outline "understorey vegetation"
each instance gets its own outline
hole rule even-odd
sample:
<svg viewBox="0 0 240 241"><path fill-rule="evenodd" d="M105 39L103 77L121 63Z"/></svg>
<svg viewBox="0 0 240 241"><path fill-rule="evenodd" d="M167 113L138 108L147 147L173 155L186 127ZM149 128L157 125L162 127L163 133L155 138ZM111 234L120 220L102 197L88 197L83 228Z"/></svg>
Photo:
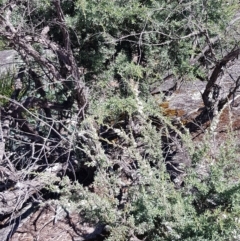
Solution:
<svg viewBox="0 0 240 241"><path fill-rule="evenodd" d="M0 64L0 97L0 226L4 240L9 240L25 217L48 204L63 208L67 214L78 213L84 223L97 228L93 234L83 234L80 240L137 241L172 240L190 241L240 240L240 177L239 136L230 124L224 139L220 143L216 141L217 124L221 121L221 115L227 106L233 106L238 98L240 76L229 70L240 54L239 37L239 1L203 0L127 0L70 0L0 0L0 52L9 51L14 54L14 67L8 68ZM166 109L168 96L178 92L182 85L200 80L205 86L200 92L202 105L192 112L193 118L179 117L181 110ZM221 79L224 74L228 74L231 79L231 85L225 85ZM172 81L173 85L163 91L157 87ZM200 130L202 139L193 138Z"/></svg>

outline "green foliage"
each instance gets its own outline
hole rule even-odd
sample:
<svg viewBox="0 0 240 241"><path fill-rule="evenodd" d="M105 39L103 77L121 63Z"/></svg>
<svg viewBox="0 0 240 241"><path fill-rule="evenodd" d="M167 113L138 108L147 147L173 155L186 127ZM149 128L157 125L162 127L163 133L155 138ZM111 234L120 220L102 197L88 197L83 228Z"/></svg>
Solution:
<svg viewBox="0 0 240 241"><path fill-rule="evenodd" d="M224 35L229 18L235 13L237 0L228 5L225 1L207 0L166 1L162 0L114 0L76 0L74 1L62 1L62 6L70 33L71 45L79 67L83 68L85 82L89 90L89 108L80 122L76 117L79 113L74 94L75 86L68 84L68 75L64 84L57 80L50 81L43 66L39 66L34 62L29 63L41 79L42 87L38 87L30 76L24 80L27 87L19 101L31 96L35 96L44 101L42 109L66 102L73 102L72 106L66 111L56 107L54 111L45 115L37 108L33 107L22 113L27 122L35 126L41 122L38 128L44 142L50 140L46 149L35 151L44 152L44 160L38 166L43 166L49 155L53 154L55 163L60 159L70 165L70 156L74 158L74 165L79 169L94 170L91 184L85 184L69 178L65 175L62 179L50 182L48 187L49 191L58 193L62 204L69 210L77 210L85 221L109 225L110 231L106 241L130 240L135 236L145 241L176 240L203 240L207 241L239 239L240 193L240 166L237 146L233 140L224 143L214 157L209 155L211 150L211 143L207 140L197 147L192 142L187 131L183 133L173 126L168 118L161 115L158 105L149 92L150 84L161 81L169 73L189 80L199 74L203 78L207 76L207 69L199 66L201 62L192 65L190 59L196 57L208 43L211 38ZM179 144L184 145L190 154L192 162L188 168L182 172L183 184L179 187L172 181L166 166L164 145L173 146L175 139L181 140ZM39 33L44 26L55 23L55 12L49 0L29 2L34 9L35 18L31 22ZM215 62L222 53L222 45L232 49L239 40L235 35L229 40L222 40L214 45L215 59L211 56ZM60 29L50 26L49 39L63 47L64 43ZM1 84L1 94L10 98L12 91L12 82L8 76ZM24 10L19 7L14 18L16 26ZM41 55L45 52L40 43L32 45ZM29 19L20 22L32 30L28 24ZM42 88L46 96L41 96L38 92ZM49 63L54 63L55 59L48 57ZM38 23L39 19L44 19L44 24ZM33 162L40 160L38 155ZM6 103L1 99L0 104ZM64 135L59 132L65 130Z"/></svg>
<svg viewBox="0 0 240 241"><path fill-rule="evenodd" d="M240 193L239 190L239 160L238 162L239 155L233 140L232 140L227 143L222 144L218 154L213 158L203 156L202 160L199 160L196 166L189 170L189 175L186 182L186 190L189 190L192 194L189 205L193 205L196 212L191 221L195 220L190 226L189 224L182 230L186 238L181 240L228 240L234 233L239 238L239 225L238 218L240 210L238 203ZM235 237L231 240L239 239ZM203 151L205 148L203 145Z"/></svg>
<svg viewBox="0 0 240 241"><path fill-rule="evenodd" d="M71 203L88 221L106 224L111 228L110 236L105 240L127 240L133 235L146 240L202 240L206 241L213 240L237 240L240 234L239 223L240 207L239 203L240 193L240 181L239 174L240 168L239 157L233 140L223 144L215 158L208 158L200 153L206 152L205 146L210 144L204 142L202 147L198 147L199 160L188 169L183 189L176 189L170 180L164 165L158 143L161 142L158 132L151 125L144 123L142 143L144 143L146 152L144 158L136 148L133 138L122 131L121 135L128 144L123 154L136 161L138 167L135 181L136 185L128 185L122 181L120 169L108 171L113 166L115 161L103 154L98 156L97 167L93 181L94 193L76 183L72 185L68 184L62 188L62 203ZM124 185L126 190L120 203L118 197ZM87 122L92 122L91 118Z"/></svg>
<svg viewBox="0 0 240 241"><path fill-rule="evenodd" d="M108 71L108 67L113 64L118 66L117 56L124 52L129 62L135 57L139 57L137 61L145 67L143 72L139 77L142 81L150 83L161 79L169 70L176 74L194 76L197 70L189 64L189 57L195 55L197 50L200 51L209 40L207 38L214 37L225 30L228 22L231 17L237 9L237 1L232 1L228 4L224 1L214 1L214 0L203 2L198 0L181 2L177 1L141 1L137 0L127 1L93 1L77 0L75 6L76 10L72 16L68 16L69 25L76 31L80 46L79 60L79 64L91 70L86 76L86 79L91 78L92 74L96 75L103 74L103 71ZM194 42L198 44L193 48ZM214 49L218 54L218 48Z"/></svg>
<svg viewBox="0 0 240 241"><path fill-rule="evenodd" d="M10 73L2 75L2 77L0 77L0 95L1 95L5 97L7 98L0 98L0 105L5 104L9 102L8 98L12 98L11 97L13 90L13 84L12 77Z"/></svg>
<svg viewBox="0 0 240 241"><path fill-rule="evenodd" d="M0 51L3 50L7 49L6 48L6 43L1 37L0 40Z"/></svg>

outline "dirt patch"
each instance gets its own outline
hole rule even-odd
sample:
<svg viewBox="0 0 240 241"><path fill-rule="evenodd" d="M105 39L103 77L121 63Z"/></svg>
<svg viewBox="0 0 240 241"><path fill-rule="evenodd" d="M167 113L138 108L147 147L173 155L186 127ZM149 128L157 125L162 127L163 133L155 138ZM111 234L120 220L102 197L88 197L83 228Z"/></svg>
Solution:
<svg viewBox="0 0 240 241"><path fill-rule="evenodd" d="M101 240L102 227L93 227L86 223L83 223L78 213L72 213L70 214L60 207L58 206L46 206L40 208L27 217L24 221L23 219L16 231L13 235L10 240L13 241L62 241L71 240L75 241L92 240Z"/></svg>

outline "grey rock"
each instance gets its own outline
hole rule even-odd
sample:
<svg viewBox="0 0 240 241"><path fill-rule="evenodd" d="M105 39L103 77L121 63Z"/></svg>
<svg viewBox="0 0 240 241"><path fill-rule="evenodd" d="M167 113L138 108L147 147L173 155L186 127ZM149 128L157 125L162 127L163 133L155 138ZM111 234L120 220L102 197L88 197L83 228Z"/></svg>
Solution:
<svg viewBox="0 0 240 241"><path fill-rule="evenodd" d="M11 73L15 71L17 65L23 62L18 58L18 53L14 50L2 50L4 51L0 51L0 76L1 76L10 72Z"/></svg>

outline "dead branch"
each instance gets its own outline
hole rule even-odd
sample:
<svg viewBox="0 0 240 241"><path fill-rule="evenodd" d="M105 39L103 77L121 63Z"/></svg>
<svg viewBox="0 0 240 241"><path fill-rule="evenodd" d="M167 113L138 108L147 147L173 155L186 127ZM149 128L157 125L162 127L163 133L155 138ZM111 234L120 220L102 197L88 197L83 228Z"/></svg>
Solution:
<svg viewBox="0 0 240 241"><path fill-rule="evenodd" d="M191 59L190 63L192 64L190 65L195 65L200 59L201 58L207 54L211 49L213 45L214 45L220 40L220 36L215 36L217 37L214 37L210 39L209 39L208 43L195 58ZM235 22L239 21L240 19L240 15L238 12L236 15L231 22L230 22L225 31L226 33L231 29Z"/></svg>
<svg viewBox="0 0 240 241"><path fill-rule="evenodd" d="M41 189L49 184L50 175L52 180L57 179L57 174L63 169L63 165L57 163L47 168L41 175L34 177L36 178L26 180L22 180L23 173L20 171L14 173L8 172L8 176L13 179L14 183L12 187L7 190L0 193L0 218L2 219L9 214L14 213L20 211L28 199L33 195L39 192Z"/></svg>
<svg viewBox="0 0 240 241"><path fill-rule="evenodd" d="M84 106L85 109L87 106L87 95L86 88L83 82L80 77L80 75L76 61L71 48L70 38L68 29L66 25L63 12L61 6L60 0L52 0L53 3L56 8L59 24L61 30L63 34L63 36L65 47L66 52L70 62L71 70L71 74L73 77L77 85L77 94L78 106L80 109ZM82 114L84 113L84 109L81 113Z"/></svg>
<svg viewBox="0 0 240 241"><path fill-rule="evenodd" d="M205 89L202 95L203 101L205 106L207 107L211 104L209 100L209 96L213 89L219 76L222 71L222 67L223 67L230 61L238 57L238 56L240 52L240 48L236 48L238 49L232 51L229 53L223 58L218 62L217 63L209 79Z"/></svg>
<svg viewBox="0 0 240 241"><path fill-rule="evenodd" d="M25 30L17 28L11 23L11 15L13 10L17 5L11 2L4 9L0 9L1 16L0 17L0 35L7 39L14 47L18 51L25 61L26 61L32 58L41 66L47 69L47 70L53 78L54 82L61 83L68 91L68 87L64 82L67 76L68 78L70 75L74 86L76 86L75 93L75 97L77 101L79 109L79 116L83 117L85 110L87 107L87 89L84 84L83 79L80 75L75 57L74 57L70 42L69 31L66 25L62 10L61 5L59 0L53 0L52 2L56 10L58 22L55 22L60 28L63 34L64 43L64 47L59 46L58 44L49 40L47 36L48 31L43 34L33 33L29 34L25 34ZM43 47L51 49L56 56L58 60L58 65L54 62L45 57L38 52L32 45L33 43L37 43L43 46ZM60 67L63 63L67 71L67 75L62 73Z"/></svg>

